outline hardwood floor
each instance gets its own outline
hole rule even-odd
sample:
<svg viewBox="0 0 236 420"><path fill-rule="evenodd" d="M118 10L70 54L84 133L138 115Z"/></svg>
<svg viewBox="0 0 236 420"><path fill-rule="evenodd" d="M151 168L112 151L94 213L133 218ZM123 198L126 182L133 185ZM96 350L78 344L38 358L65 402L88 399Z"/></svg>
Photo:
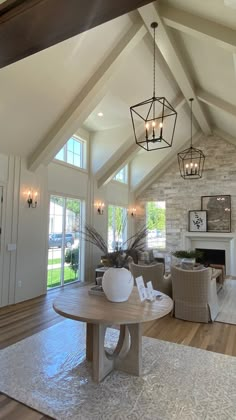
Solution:
<svg viewBox="0 0 236 420"><path fill-rule="evenodd" d="M232 325L214 322L213 324L206 324L194 323L178 320L167 315L165 318L145 324L144 331L144 335L155 338L208 350L234 356L236 356L236 325ZM23 339L64 320L64 318L55 313L52 307L52 302L59 294L63 294L69 288L76 288L76 285L72 285L59 289L49 291L47 295L21 303L3 308L0 308L0 350ZM0 420L45 420L50 418L39 413L1 394L0 395Z"/></svg>

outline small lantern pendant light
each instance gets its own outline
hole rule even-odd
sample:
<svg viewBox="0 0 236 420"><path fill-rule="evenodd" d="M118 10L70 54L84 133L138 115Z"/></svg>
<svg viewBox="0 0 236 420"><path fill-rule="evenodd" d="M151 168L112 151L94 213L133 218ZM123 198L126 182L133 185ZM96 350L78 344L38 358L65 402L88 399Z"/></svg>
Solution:
<svg viewBox="0 0 236 420"><path fill-rule="evenodd" d="M191 105L191 143L190 148L186 149L181 152L178 153L178 159L180 174L182 178L187 179L198 179L202 177L203 169L204 167L205 157L204 153L200 150L193 147L192 144L192 104L194 99L190 98L189 100Z"/></svg>
<svg viewBox="0 0 236 420"><path fill-rule="evenodd" d="M177 116L177 112L175 110L165 97L156 97L155 84L156 73L155 70L155 52L156 48L155 31L158 26L157 22L153 22L151 26L154 32L153 41L153 96L149 99L130 107L131 118L136 142L139 146L148 151L171 147L172 145L175 129Z"/></svg>

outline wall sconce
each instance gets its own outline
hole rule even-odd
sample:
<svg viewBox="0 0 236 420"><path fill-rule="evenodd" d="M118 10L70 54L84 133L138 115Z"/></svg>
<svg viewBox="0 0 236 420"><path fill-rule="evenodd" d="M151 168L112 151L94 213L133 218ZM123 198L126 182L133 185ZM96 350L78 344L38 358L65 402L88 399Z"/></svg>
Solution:
<svg viewBox="0 0 236 420"><path fill-rule="evenodd" d="M36 208L38 203L38 193L37 191L33 192L34 191L28 191L27 195L27 199L28 207L31 208Z"/></svg>
<svg viewBox="0 0 236 420"><path fill-rule="evenodd" d="M136 215L136 208L131 208L129 211L131 217L135 217Z"/></svg>
<svg viewBox="0 0 236 420"><path fill-rule="evenodd" d="M96 201L95 206L97 210L97 212L99 215L103 215L104 207L104 203L102 202L97 202Z"/></svg>

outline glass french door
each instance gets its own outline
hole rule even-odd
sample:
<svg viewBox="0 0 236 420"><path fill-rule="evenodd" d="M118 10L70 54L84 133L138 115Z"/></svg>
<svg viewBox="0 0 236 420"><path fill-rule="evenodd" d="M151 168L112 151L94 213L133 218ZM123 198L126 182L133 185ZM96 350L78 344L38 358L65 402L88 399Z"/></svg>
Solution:
<svg viewBox="0 0 236 420"><path fill-rule="evenodd" d="M123 245L127 238L127 209L122 207L110 205L108 207L108 250L111 252L120 249Z"/></svg>
<svg viewBox="0 0 236 420"><path fill-rule="evenodd" d="M81 258L79 234L81 223L81 201L77 199L68 198L60 196L50 195L49 220L48 249L48 266L47 285L48 289L64 285L65 284L81 280Z"/></svg>

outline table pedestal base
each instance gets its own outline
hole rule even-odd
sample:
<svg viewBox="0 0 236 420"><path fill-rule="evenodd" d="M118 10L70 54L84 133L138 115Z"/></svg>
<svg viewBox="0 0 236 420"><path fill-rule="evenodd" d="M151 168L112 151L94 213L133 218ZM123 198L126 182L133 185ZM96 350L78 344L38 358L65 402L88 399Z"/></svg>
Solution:
<svg viewBox="0 0 236 420"><path fill-rule="evenodd" d="M95 382L100 382L114 369L118 369L137 376L141 375L142 363L142 343L141 324L136 324L120 325L120 336L116 347L112 354L108 353L104 347L104 342L107 326L102 324L94 324L88 323L87 326L86 355L87 360L92 361L93 365L93 378Z"/></svg>

